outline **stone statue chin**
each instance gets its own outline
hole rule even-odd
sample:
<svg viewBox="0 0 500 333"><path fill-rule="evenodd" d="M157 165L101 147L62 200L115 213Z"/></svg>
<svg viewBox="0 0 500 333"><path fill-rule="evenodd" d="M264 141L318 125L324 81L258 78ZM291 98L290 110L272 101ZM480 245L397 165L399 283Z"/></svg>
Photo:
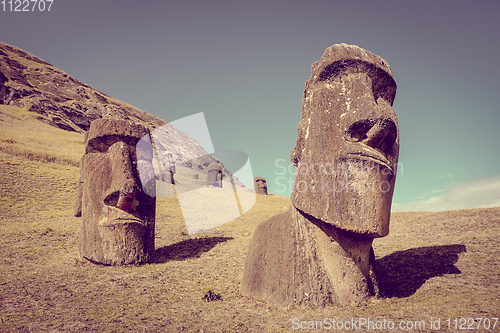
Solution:
<svg viewBox="0 0 500 333"><path fill-rule="evenodd" d="M386 236L389 232L389 219L399 151L399 133L396 115L392 107L396 91L396 85L389 65L381 58L356 46L338 44L327 48L320 60L312 65L310 80L306 81L296 144L291 153L291 161L298 168L289 210L273 217L259 225L251 242L246 262L241 288L244 294L261 297L272 303L285 306L300 304L320 306L358 302L377 294L377 284L373 268L375 258L371 246L374 238Z"/></svg>

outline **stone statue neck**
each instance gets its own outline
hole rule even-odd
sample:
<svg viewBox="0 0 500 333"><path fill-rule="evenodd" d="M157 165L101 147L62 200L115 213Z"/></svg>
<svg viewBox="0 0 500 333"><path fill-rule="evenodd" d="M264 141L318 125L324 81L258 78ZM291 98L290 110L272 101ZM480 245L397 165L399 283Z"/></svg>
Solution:
<svg viewBox="0 0 500 333"><path fill-rule="evenodd" d="M344 304L349 304L353 302L361 302L371 295L376 294L376 283L373 272L371 256L371 249L373 238L369 238L339 229L333 226L304 213L292 206L292 215L297 224L311 224L315 226L312 228L308 228L312 234L312 238L316 240L314 246L323 270L331 284L340 302Z"/></svg>

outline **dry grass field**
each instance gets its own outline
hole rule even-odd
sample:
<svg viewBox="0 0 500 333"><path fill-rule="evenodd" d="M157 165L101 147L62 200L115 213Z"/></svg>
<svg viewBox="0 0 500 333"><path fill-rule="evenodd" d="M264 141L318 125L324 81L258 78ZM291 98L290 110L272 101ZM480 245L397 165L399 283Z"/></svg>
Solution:
<svg viewBox="0 0 500 333"><path fill-rule="evenodd" d="M0 106L0 332L307 332L326 331L333 319L351 323L364 317L379 327L356 327L359 332L387 331L381 325L395 325L394 332L442 332L461 331L460 327L489 332L500 331L500 324L494 320L500 316L500 208L462 210L435 213L417 212L392 213L390 236L374 241L382 298L372 300L364 304L320 309L302 308L278 308L240 295L239 287L246 251L254 229L263 220L287 209L290 199L274 195L258 196L255 206L241 217L219 227L191 236L187 234L179 204L175 198L162 198L157 201L156 259L154 263L141 266L112 267L92 264L80 258L76 248L80 220L72 216L78 170L77 163L83 152L82 135L53 128L33 118L33 114L17 108ZM400 322L412 330L397 329ZM439 330L429 326L439 320Z"/></svg>

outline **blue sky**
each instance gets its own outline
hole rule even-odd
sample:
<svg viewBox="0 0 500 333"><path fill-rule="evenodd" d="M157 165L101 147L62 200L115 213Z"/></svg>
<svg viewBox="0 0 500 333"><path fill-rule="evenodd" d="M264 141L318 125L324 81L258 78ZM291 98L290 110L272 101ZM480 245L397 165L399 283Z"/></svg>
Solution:
<svg viewBox="0 0 500 333"><path fill-rule="evenodd" d="M393 210L441 210L480 207L500 206L500 112L498 104L500 68L499 61L500 2L495 1L335 1L149 1L109 0L61 1L55 0L49 12L20 12L0 11L0 40L34 54L78 79L109 95L122 100L169 121L204 111L215 150L241 150L249 155L254 175L266 177L269 192L289 196L289 180L294 181L293 168L288 168L290 152L295 143L300 113L302 92L313 62L319 60L326 47L338 43L355 44L381 56L390 64L398 87L394 108L398 117L400 130L400 164L393 202Z"/></svg>

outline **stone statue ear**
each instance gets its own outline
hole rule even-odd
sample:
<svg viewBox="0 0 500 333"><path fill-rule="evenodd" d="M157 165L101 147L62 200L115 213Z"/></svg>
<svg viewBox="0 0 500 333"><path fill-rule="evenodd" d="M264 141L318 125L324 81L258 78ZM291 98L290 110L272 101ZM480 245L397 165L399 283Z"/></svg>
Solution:
<svg viewBox="0 0 500 333"><path fill-rule="evenodd" d="M300 161L300 155L297 148L295 147L291 152L290 159L292 163L295 167L297 167Z"/></svg>
<svg viewBox="0 0 500 333"><path fill-rule="evenodd" d="M77 217L81 217L82 213L82 203L83 191L83 187L80 179L78 180L77 189L77 196L74 208L74 216Z"/></svg>
<svg viewBox="0 0 500 333"><path fill-rule="evenodd" d="M290 155L290 159L292 163L295 167L298 167L298 165L301 159L301 153L303 149L303 134L300 126L298 129L298 134L296 144Z"/></svg>
<svg viewBox="0 0 500 333"><path fill-rule="evenodd" d="M292 163L295 167L298 167L298 165L301 159L301 154L303 150L304 146L304 142L306 129L308 124L305 124L304 117L302 117L302 118L299 122L297 129L297 138L295 146L292 150L290 155L290 159Z"/></svg>
<svg viewBox="0 0 500 333"><path fill-rule="evenodd" d="M82 213L82 209L83 191L83 187L81 179L82 179L81 175L83 163L83 158L82 158L79 163L80 176L77 183L77 196L74 208L74 216L77 217L81 217Z"/></svg>
<svg viewBox="0 0 500 333"><path fill-rule="evenodd" d="M296 143L294 148L291 152L290 159L293 165L297 168L300 161L302 152L304 148L304 141L306 137L306 132L309 125L306 121L310 117L303 112L305 112L304 107L304 103L307 98L308 94L309 94L312 83L312 79L305 82L305 87L303 93L303 104L301 112L301 118L298 125L297 130L297 138ZM318 66L319 62L315 62L312 66L313 70Z"/></svg>

